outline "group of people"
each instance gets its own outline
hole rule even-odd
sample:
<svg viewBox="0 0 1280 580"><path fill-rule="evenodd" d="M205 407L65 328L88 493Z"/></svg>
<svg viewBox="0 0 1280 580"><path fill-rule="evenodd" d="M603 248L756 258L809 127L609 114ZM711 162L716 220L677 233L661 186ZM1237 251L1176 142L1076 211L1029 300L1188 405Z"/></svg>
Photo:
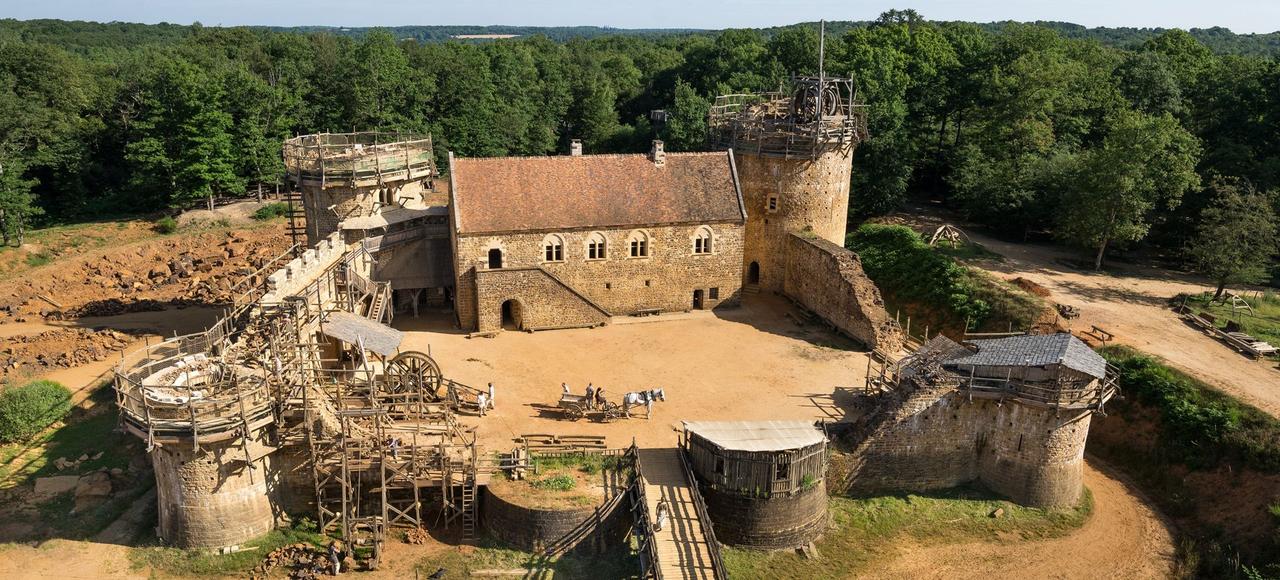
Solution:
<svg viewBox="0 0 1280 580"><path fill-rule="evenodd" d="M653 414L653 405L655 401L661 401L665 400L662 387L645 391L632 392L624 394L622 407L625 414L629 418L631 408L643 404L646 408L646 419L651 418ZM603 387L594 387L593 383L588 383L586 388L584 401L589 409L606 409L607 402ZM571 390L567 383L562 383L562 390L564 394L571 394Z"/></svg>
<svg viewBox="0 0 1280 580"><path fill-rule="evenodd" d="M482 391L477 394L477 405L480 416L485 416L486 411L494 409L494 399L495 391L493 383L489 382L487 386L487 391Z"/></svg>

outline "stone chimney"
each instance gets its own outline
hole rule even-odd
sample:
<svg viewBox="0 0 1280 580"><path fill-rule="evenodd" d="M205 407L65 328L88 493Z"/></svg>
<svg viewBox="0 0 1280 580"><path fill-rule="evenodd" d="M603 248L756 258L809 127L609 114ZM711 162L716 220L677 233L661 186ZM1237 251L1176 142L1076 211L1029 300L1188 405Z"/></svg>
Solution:
<svg viewBox="0 0 1280 580"><path fill-rule="evenodd" d="M660 167L665 165L665 155L664 144L662 140L653 140L650 156L655 165Z"/></svg>
<svg viewBox="0 0 1280 580"><path fill-rule="evenodd" d="M582 143L580 139L572 139L570 143L570 156L582 156Z"/></svg>

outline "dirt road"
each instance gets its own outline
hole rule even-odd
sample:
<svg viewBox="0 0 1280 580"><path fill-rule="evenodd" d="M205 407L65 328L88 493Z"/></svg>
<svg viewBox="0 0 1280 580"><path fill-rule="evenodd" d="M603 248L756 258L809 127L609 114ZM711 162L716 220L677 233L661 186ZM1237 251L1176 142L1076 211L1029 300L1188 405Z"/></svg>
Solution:
<svg viewBox="0 0 1280 580"><path fill-rule="evenodd" d="M1207 283L1190 277L1156 269L1127 265L1113 274L1077 270L1062 264L1061 260L1080 258L1056 248L1033 244L1014 244L968 232L974 241L1005 257L1004 262L980 261L970 263L1007 279L1020 275L1052 291L1051 300L1080 307L1081 317L1072 323L1074 330L1088 330L1091 325L1097 325L1115 334L1116 341L1162 357L1174 366L1273 415L1280 417L1280 371L1274 361L1256 361L1241 354L1183 322L1167 305L1168 298L1182 292L1195 293L1207 290Z"/></svg>
<svg viewBox="0 0 1280 580"><path fill-rule="evenodd" d="M1039 541L975 542L945 545L905 544L891 559L881 563L871 577L879 578L955 579L1090 578L1145 579L1168 578L1172 571L1174 546L1170 533L1158 516L1123 483L1090 464L1085 471L1085 482L1093 494L1095 505L1094 513L1081 529L1065 537Z"/></svg>

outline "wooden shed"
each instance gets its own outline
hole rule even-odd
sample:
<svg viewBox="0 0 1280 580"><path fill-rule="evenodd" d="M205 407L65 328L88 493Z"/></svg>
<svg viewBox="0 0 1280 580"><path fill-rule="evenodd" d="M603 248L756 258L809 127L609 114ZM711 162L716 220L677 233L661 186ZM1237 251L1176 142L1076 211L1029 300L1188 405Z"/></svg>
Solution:
<svg viewBox="0 0 1280 580"><path fill-rule="evenodd" d="M810 421L690 421L684 423L682 444L694 472L703 483L720 492L730 492L752 497L768 497L811 489L823 480L826 466L826 436L820 427Z"/></svg>

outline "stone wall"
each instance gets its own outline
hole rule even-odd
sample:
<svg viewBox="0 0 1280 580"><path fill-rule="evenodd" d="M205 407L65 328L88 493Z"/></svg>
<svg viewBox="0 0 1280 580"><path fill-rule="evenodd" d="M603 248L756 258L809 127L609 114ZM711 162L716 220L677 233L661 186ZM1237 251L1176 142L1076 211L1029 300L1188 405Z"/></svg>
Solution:
<svg viewBox="0 0 1280 580"><path fill-rule="evenodd" d="M811 488L791 494L777 494L767 498L755 498L709 488L703 489L708 514L712 520L717 540L726 544L758 549L788 549L805 545L822 534L828 524L826 483L820 480Z"/></svg>
<svg viewBox="0 0 1280 580"><path fill-rule="evenodd" d="M622 543L630 526L629 504L626 498L612 506L589 506L560 509L538 509L521 506L494 493L486 485L482 493L481 520L486 530L496 537L525 551L539 551L554 547L560 551L589 550L599 553Z"/></svg>
<svg viewBox="0 0 1280 580"><path fill-rule="evenodd" d="M482 294L492 297L481 307L476 282L484 278L490 248L502 251L503 268L540 268L560 280L580 295L612 315L627 315L641 310L682 311L692 309L695 290L701 290L704 309L736 302L740 298L743 227L736 223L552 232L563 240L563 260L546 262L544 248L547 232L492 235L456 235L455 270L458 274L455 305L463 329L494 330L494 326L478 323L482 320L500 320L501 313L492 306L506 301L493 288ZM572 305L553 301L537 302L524 301L524 309L546 309L552 318L546 326L552 327L573 324L554 320L555 312ZM630 258L628 239L637 230L648 236L648 257ZM710 228L713 237L711 254L694 254L694 239L700 227ZM607 243L605 259L588 259L587 242L594 233L603 236Z"/></svg>
<svg viewBox="0 0 1280 580"><path fill-rule="evenodd" d="M512 318L518 329L525 330L594 326L606 323L610 314L541 268L529 267L476 271L476 302L478 309L478 330L485 332L503 329L503 302L512 301Z"/></svg>
<svg viewBox="0 0 1280 580"><path fill-rule="evenodd" d="M794 232L807 231L838 245L843 245L847 224L852 164L852 147L842 151L827 151L815 159L786 159L743 153L735 155L739 181L748 218L746 223L743 256L744 279L752 261L759 265L759 283L761 288L776 292L783 292L788 235Z"/></svg>
<svg viewBox="0 0 1280 580"><path fill-rule="evenodd" d="M903 338L899 325L888 315L878 288L866 275L857 254L826 240L792 233L789 238L785 268L784 293L850 336L872 348L878 348L891 353L901 350Z"/></svg>
<svg viewBox="0 0 1280 580"><path fill-rule="evenodd" d="M256 469L247 469L245 451L238 443L206 444L197 452L187 443L159 446L151 453L157 485L159 536L165 543L186 548L216 548L241 544L269 532L280 519L274 507L269 483L272 472L268 454L272 449L266 446L268 429L256 433L250 444L250 453Z"/></svg>
<svg viewBox="0 0 1280 580"><path fill-rule="evenodd" d="M832 473L843 473L842 491L857 494L944 489L976 481L1020 504L1036 507L1071 507L1078 501L1082 484L1084 448L1091 416L1089 411L1058 412L1024 405L1015 401L971 400L952 383L927 383L905 378L897 390L881 395L878 404L846 437L854 445L851 453L833 456Z"/></svg>
<svg viewBox="0 0 1280 580"><path fill-rule="evenodd" d="M320 187L305 185L299 188L303 202L306 223L307 243L312 245L338 231L340 222L347 217L370 215L377 203L397 203L402 196L418 198L441 205L445 202L445 194L432 191L429 181L420 179L414 181L393 183L383 187Z"/></svg>

